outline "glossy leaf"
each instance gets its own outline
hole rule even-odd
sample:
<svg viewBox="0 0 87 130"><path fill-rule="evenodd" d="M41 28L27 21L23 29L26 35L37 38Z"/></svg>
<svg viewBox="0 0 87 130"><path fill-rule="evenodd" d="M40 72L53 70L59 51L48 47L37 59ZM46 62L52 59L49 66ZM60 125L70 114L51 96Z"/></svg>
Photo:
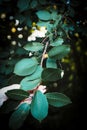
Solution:
<svg viewBox="0 0 87 130"><path fill-rule="evenodd" d="M53 47L48 53L48 55L50 58L59 59L59 60L66 56L70 51L70 46L68 45L61 45L59 46Z"/></svg>
<svg viewBox="0 0 87 130"><path fill-rule="evenodd" d="M53 46L57 46L62 45L62 44L64 41L62 38L58 38L50 44Z"/></svg>
<svg viewBox="0 0 87 130"><path fill-rule="evenodd" d="M51 16L51 15L48 11L44 10L38 10L40 11L36 12L36 14L40 20L50 20Z"/></svg>
<svg viewBox="0 0 87 130"><path fill-rule="evenodd" d="M26 44L24 47L25 50L32 51L37 51L42 50L44 46L40 43L38 42L33 42Z"/></svg>
<svg viewBox="0 0 87 130"><path fill-rule="evenodd" d="M46 96L41 92L40 91L36 91L36 92L32 101L31 106L31 113L33 117L40 121L41 121L47 116L48 112L48 104Z"/></svg>
<svg viewBox="0 0 87 130"><path fill-rule="evenodd" d="M20 10L20 11L24 11L28 9L30 1L31 0L18 0L18 1L17 5Z"/></svg>
<svg viewBox="0 0 87 130"><path fill-rule="evenodd" d="M24 122L24 121L28 115L29 114L30 106L30 105L26 103L22 103L16 110L16 111L13 112L9 120L9 127L14 130L15 130L21 127Z"/></svg>
<svg viewBox="0 0 87 130"><path fill-rule="evenodd" d="M35 88L40 84L41 80L41 78L38 78L30 80L30 77L26 77L21 81L20 85L21 83L21 89L25 90L26 91L31 90Z"/></svg>
<svg viewBox="0 0 87 130"><path fill-rule="evenodd" d="M25 58L21 60L15 65L14 69L14 73L20 76L24 76L32 74L36 69L37 67L38 62L37 62L36 58Z"/></svg>
<svg viewBox="0 0 87 130"><path fill-rule="evenodd" d="M46 61L46 67L49 68L57 68L57 64L55 59L48 58Z"/></svg>
<svg viewBox="0 0 87 130"><path fill-rule="evenodd" d="M57 69L55 68L47 68L43 70L42 73L41 77L43 81L58 81L56 80L61 79L61 74L62 70L58 68Z"/></svg>
<svg viewBox="0 0 87 130"><path fill-rule="evenodd" d="M8 97L8 98L16 100L22 100L29 97L29 93L23 90L19 89L12 89L14 90L10 90L5 93Z"/></svg>
<svg viewBox="0 0 87 130"><path fill-rule="evenodd" d="M45 94L47 98L49 104L56 107L61 107L71 103L71 102L70 98L65 95L61 93L55 92L51 92L53 93L47 93Z"/></svg>

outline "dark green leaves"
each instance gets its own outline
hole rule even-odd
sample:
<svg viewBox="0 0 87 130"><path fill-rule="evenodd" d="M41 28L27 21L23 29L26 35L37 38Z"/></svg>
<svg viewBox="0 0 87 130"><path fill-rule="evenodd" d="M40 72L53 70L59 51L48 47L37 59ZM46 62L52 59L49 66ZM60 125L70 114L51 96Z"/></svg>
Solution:
<svg viewBox="0 0 87 130"><path fill-rule="evenodd" d="M18 0L18 1L17 5L20 10L20 11L24 11L28 9L30 1L31 0Z"/></svg>
<svg viewBox="0 0 87 130"><path fill-rule="evenodd" d="M27 58L25 58L21 60L15 65L14 72L14 73L20 76L24 76L32 74L36 69L37 67L38 62L37 62L36 58L29 58L31 59Z"/></svg>
<svg viewBox="0 0 87 130"><path fill-rule="evenodd" d="M57 69L55 68L46 68L48 69L44 69L42 72L42 73L41 77L43 81L55 81L59 79L61 79L61 74L62 70L58 68Z"/></svg>
<svg viewBox="0 0 87 130"><path fill-rule="evenodd" d="M40 43L38 42L33 42L26 44L24 47L25 50L32 51L37 51L42 50L44 46Z"/></svg>
<svg viewBox="0 0 87 130"><path fill-rule="evenodd" d="M53 92L51 93L46 93L46 96L48 100L48 103L53 106L57 107L61 107L71 103L71 102L70 98L63 94L61 93Z"/></svg>
<svg viewBox="0 0 87 130"><path fill-rule="evenodd" d="M50 20L51 16L51 15L48 11L44 10L38 10L40 11L36 12L36 14L40 20Z"/></svg>
<svg viewBox="0 0 87 130"><path fill-rule="evenodd" d="M16 100L22 100L29 97L29 93L23 90L19 89L12 89L14 90L10 90L6 92L6 94L8 97L8 98Z"/></svg>
<svg viewBox="0 0 87 130"><path fill-rule="evenodd" d="M34 96L33 100L31 104L31 113L33 116L35 118L40 121L41 121L47 116L48 112L48 103L45 95L39 91L36 91L36 92Z"/></svg>
<svg viewBox="0 0 87 130"><path fill-rule="evenodd" d="M30 106L30 105L26 103L24 103L20 104L20 106L15 110L17 111L13 112L11 116L9 121L9 125L11 129L15 130L21 127L24 121L28 115L29 114Z"/></svg>
<svg viewBox="0 0 87 130"><path fill-rule="evenodd" d="M66 56L70 51L70 46L68 45L61 45L59 46L53 47L48 53L48 55L50 58L59 59L59 60Z"/></svg>

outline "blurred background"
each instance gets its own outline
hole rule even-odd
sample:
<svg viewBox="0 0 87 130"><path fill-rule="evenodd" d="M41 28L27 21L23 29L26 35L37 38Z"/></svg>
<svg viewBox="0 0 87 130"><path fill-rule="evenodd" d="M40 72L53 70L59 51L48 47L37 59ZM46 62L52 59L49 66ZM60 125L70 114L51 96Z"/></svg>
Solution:
<svg viewBox="0 0 87 130"><path fill-rule="evenodd" d="M70 38L65 38L66 42L66 43L70 44L71 48L71 52L66 58L62 59L61 63L62 67L64 70L64 75L63 79L56 82L51 83L48 84L49 88L48 92L49 91L57 91L65 94L71 98L72 102L72 104L65 106L61 108L49 107L49 113L46 119L45 119L40 123L36 120L30 115L29 115L20 129L27 130L31 128L32 129L46 129L71 130L80 129L78 128L84 129L86 125L86 119L85 121L86 115L86 84L87 54L87 50L86 46L87 42L87 1L71 0L54 0L54 3L52 0L48 0L49 3L59 10L62 14L67 12L68 14L69 15L64 18L64 23L68 23L68 20L71 28L68 33L69 37ZM28 13L30 12L19 14L17 3L19 1L15 0L11 1L12 0L0 0L0 88L2 88L9 85L20 82L21 78L13 74L14 65L23 57L29 56L28 55L28 53L22 48L25 43L26 43L29 32L31 22L28 18ZM8 124L9 118L11 114L12 113L6 114L2 114L1 112L0 117L0 129L9 129ZM19 25L19 21L20 19L20 23Z"/></svg>

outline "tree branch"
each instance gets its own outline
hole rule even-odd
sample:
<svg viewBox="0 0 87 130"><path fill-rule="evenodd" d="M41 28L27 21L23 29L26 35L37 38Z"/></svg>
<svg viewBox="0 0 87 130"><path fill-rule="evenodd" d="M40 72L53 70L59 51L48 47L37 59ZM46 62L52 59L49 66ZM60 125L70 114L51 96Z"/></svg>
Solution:
<svg viewBox="0 0 87 130"><path fill-rule="evenodd" d="M41 67L43 64L44 56L46 52L49 42L47 41L43 52L41 62Z"/></svg>

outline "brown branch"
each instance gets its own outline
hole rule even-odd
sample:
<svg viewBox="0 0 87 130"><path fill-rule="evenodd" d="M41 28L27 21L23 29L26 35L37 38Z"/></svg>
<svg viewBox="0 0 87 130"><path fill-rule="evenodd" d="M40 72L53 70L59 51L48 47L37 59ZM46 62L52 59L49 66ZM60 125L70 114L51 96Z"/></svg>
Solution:
<svg viewBox="0 0 87 130"><path fill-rule="evenodd" d="M43 52L41 62L41 67L43 64L44 56L46 52L49 42L47 41Z"/></svg>

